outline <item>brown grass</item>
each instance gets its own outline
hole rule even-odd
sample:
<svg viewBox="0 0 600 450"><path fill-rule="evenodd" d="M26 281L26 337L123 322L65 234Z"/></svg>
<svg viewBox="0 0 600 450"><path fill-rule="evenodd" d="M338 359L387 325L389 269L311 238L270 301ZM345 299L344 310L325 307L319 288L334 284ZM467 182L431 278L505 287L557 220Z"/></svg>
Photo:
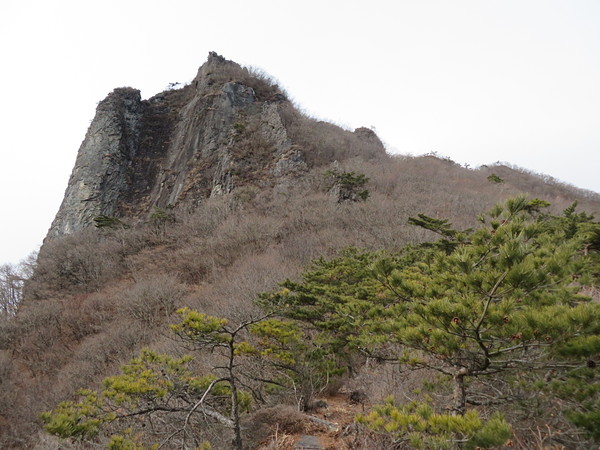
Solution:
<svg viewBox="0 0 600 450"><path fill-rule="evenodd" d="M246 122L234 146L240 186L229 194L206 200L193 208L182 205L174 210L176 222L166 224L159 234L143 222L129 229L102 231L94 229L46 242L39 257L37 270L25 288L25 300L16 317L0 325L0 447L27 447L26 437L39 432L38 414L65 399L78 387L94 386L145 346L176 351L167 329L174 310L181 304L234 319L252 311L257 293L270 290L286 278L296 279L310 260L320 256L331 257L349 245L370 249L393 249L435 238L434 234L407 224L408 218L419 213L450 220L458 229L475 226L477 216L498 202L521 192L550 201L556 214L578 199L582 208L596 215L600 214L600 196L504 164L470 170L443 159L432 157L392 157L385 154L381 146L352 132L304 116L283 100L278 107L291 140L303 153L311 170L282 185L268 176L263 161L273 152L272 143L257 135L258 123ZM371 401L378 401L393 392L406 397L413 395L413 381L391 368L368 366L346 388L365 390ZM371 195L367 202L338 204L328 193L324 175L336 159L341 170L365 174L370 180L366 187ZM287 407L259 411L250 419L265 425L276 425L252 438L266 445L290 445L303 422ZM211 82L236 81L252 86L259 99L267 100L282 92L271 80L258 78L246 69L232 67ZM368 436L354 434L353 438L367 446L375 442ZM503 184L492 184L486 179L493 171L504 180ZM199 355L199 367L210 365L209 355ZM349 437L337 436L341 442L351 442Z"/></svg>

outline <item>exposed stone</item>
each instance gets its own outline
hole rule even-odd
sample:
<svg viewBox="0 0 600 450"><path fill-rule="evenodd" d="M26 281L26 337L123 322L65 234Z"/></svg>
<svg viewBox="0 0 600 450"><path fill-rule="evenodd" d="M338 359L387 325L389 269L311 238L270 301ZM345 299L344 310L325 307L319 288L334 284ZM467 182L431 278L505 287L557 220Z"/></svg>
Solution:
<svg viewBox="0 0 600 450"><path fill-rule="evenodd" d="M376 146L380 148L382 152L385 152L385 148L383 144L375 132L369 128L361 127L354 130L354 134L363 141Z"/></svg>
<svg viewBox="0 0 600 450"><path fill-rule="evenodd" d="M139 91L131 88L114 89L98 106L96 115L79 150L76 162L62 204L49 232L49 236L53 236L72 233L91 223L94 217L102 215L111 216L116 213L119 201L128 188L127 181L128 171L138 147L141 121L145 108L141 100Z"/></svg>
<svg viewBox="0 0 600 450"><path fill-rule="evenodd" d="M282 177L288 175L301 173L307 171L308 167L304 159L303 153L300 147L296 146L292 146L286 153L282 154L275 164L273 171L273 174L277 177Z"/></svg>
<svg viewBox="0 0 600 450"><path fill-rule="evenodd" d="M324 448L319 440L316 436L308 435L302 435L296 444L295 447L296 450L323 450Z"/></svg>
<svg viewBox="0 0 600 450"><path fill-rule="evenodd" d="M261 114L261 118L263 126L262 129L263 134L271 141L280 154L287 152L290 149L292 142L288 135L287 131L281 119L278 108L278 105L273 103L264 103Z"/></svg>
<svg viewBox="0 0 600 450"><path fill-rule="evenodd" d="M242 108L254 103L255 97L253 89L249 87L233 82L229 82L224 85L222 89L224 96L225 104L224 102L223 107L229 109L238 108Z"/></svg>
<svg viewBox="0 0 600 450"><path fill-rule="evenodd" d="M283 94L264 80L252 76L249 71L212 51L191 83L178 89L170 89L147 100L141 100L139 91L131 88L116 89L101 102L80 149L63 201L49 232L49 237L72 233L93 224L93 218L100 216L125 218L129 220L144 219L156 207L187 205L194 206L211 196L226 195L244 184L249 184L259 188L272 187L282 190L292 188L299 177L308 170L304 148L294 143L282 119L282 111L292 108ZM352 134L331 125L330 132L357 137L358 145L350 145L355 153L362 145L366 154L377 154L383 146L372 130L360 128Z"/></svg>

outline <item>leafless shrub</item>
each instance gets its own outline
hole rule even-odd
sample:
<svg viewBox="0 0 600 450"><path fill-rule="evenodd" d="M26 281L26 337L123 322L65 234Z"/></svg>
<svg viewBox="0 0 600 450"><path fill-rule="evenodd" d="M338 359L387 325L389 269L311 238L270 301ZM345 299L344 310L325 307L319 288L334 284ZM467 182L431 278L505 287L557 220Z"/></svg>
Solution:
<svg viewBox="0 0 600 450"><path fill-rule="evenodd" d="M27 417L27 413L21 409L22 401L19 397L19 389L22 385L15 373L14 362L8 351L0 351L0 448L18 448L19 444L24 444L23 433L23 424Z"/></svg>
<svg viewBox="0 0 600 450"><path fill-rule="evenodd" d="M181 282L191 284L200 284L208 278L215 267L213 258L205 251L206 247L206 243L203 239L195 242L191 242L190 245L173 253L168 259L168 263L172 269L173 272Z"/></svg>
<svg viewBox="0 0 600 450"><path fill-rule="evenodd" d="M36 266L37 252L33 252L26 258L17 265L9 264L4 264L0 266L0 321L12 319L16 314L23 297L25 283L32 275Z"/></svg>
<svg viewBox="0 0 600 450"><path fill-rule="evenodd" d="M280 115L293 142L302 147L309 166L314 167L322 166L336 160L344 160L354 157L360 157L364 160L383 160L387 158L382 144L377 139L371 140L361 139L360 135L326 122L316 120L306 116L296 110L290 105L280 107Z"/></svg>
<svg viewBox="0 0 600 450"><path fill-rule="evenodd" d="M580 189L567 183L562 182L548 175L534 172L505 162L497 162L487 166L482 166L477 170L483 175L487 176L492 173L496 173L510 186L516 191L526 193L531 196L538 197L550 202L555 207L554 212L558 213L577 200L580 208L597 213L600 212L598 204L600 200L600 194L595 192L584 189Z"/></svg>
<svg viewBox="0 0 600 450"><path fill-rule="evenodd" d="M298 411L295 407L283 405L273 407L260 409L245 419L243 428L246 434L245 439L252 448L256 448L261 443L267 442L269 437L275 437L275 435L298 434L304 432L309 424L306 416Z"/></svg>
<svg viewBox="0 0 600 450"><path fill-rule="evenodd" d="M255 254L248 254L240 258L230 267L220 272L220 276L202 291L202 295L198 296L192 306L215 315L224 315L231 318L242 317L246 314L252 313L255 307L254 303L259 293L268 291L275 288L280 281L295 276L301 271L302 267L282 258L276 249L270 249L263 253Z"/></svg>
<svg viewBox="0 0 600 450"><path fill-rule="evenodd" d="M70 398L77 389L97 386L103 377L115 371L120 365L124 364L137 354L141 348L148 345L151 339L156 339L156 333L152 334L140 323L128 321L117 321L105 325L103 332L89 336L74 349L70 358L56 371L54 386L52 390L52 398L54 402L58 402Z"/></svg>
<svg viewBox="0 0 600 450"><path fill-rule="evenodd" d="M8 319L14 316L21 301L22 295L23 278L19 273L18 268L10 264L5 264L0 267L0 321Z"/></svg>
<svg viewBox="0 0 600 450"><path fill-rule="evenodd" d="M42 431L38 432L36 438L32 441L35 443L33 447L30 448L33 450L77 450L81 448L81 446L73 442L68 441L49 434L45 432Z"/></svg>
<svg viewBox="0 0 600 450"><path fill-rule="evenodd" d="M250 213L242 213L229 218L220 225L215 231L213 238L208 243L208 250L218 265L223 266L230 266L237 257L250 253L258 253L264 250L278 240L279 230L281 226L281 221L277 217L257 215Z"/></svg>
<svg viewBox="0 0 600 450"><path fill-rule="evenodd" d="M280 100L287 99L288 95L284 89L280 85L279 81L263 70L259 68L250 66L244 69L247 75L244 79L245 84L246 84L253 88L258 98L268 100L273 100L275 95L279 95L279 97L275 97L275 99Z"/></svg>
<svg viewBox="0 0 600 450"><path fill-rule="evenodd" d="M89 307L86 303L86 299L85 295L78 295L65 304L59 319L59 331L63 340L69 345L79 342L89 335L99 332L104 322L101 316L101 310L97 316L95 310Z"/></svg>
<svg viewBox="0 0 600 450"><path fill-rule="evenodd" d="M120 253L124 256L137 253L148 247L151 244L148 237L150 230L143 224L140 223L135 226L128 228L121 228L106 230L104 232L108 239L117 243L120 247Z"/></svg>
<svg viewBox="0 0 600 450"><path fill-rule="evenodd" d="M177 214L177 223L180 225L173 230L178 242L187 241L189 237L196 238L205 238L211 235L214 231L232 212L232 208L227 202L220 198L210 199L200 205L196 208L190 211L182 211Z"/></svg>
<svg viewBox="0 0 600 450"><path fill-rule="evenodd" d="M321 256L331 257L347 246L394 249L435 238L428 231L407 224L408 218L419 213L450 220L458 229L474 226L473 218L499 201L523 191L552 202L558 213L578 198L579 192L559 183L539 184L540 179L511 167L494 166L493 171L506 180L501 186L487 182L488 169L471 170L435 156L417 157L389 157L381 154L381 147L350 132L303 116L284 100L277 106L293 142L302 148L312 170L287 185L271 190L271 179L251 179L264 173L260 163L270 150L268 139L240 136L238 161L241 185L229 195L173 210L177 221L168 224L159 237L147 225L101 232L91 230L45 243L38 267L25 289L25 298L13 320L0 322L0 447L30 448L24 436L35 435L35 421L41 407L49 408L79 387L96 385L145 345L175 353L179 351L165 334L163 326L174 309L183 303L207 313L234 319L252 312L257 292L272 290L284 278L296 278L310 260ZM418 391L423 379L438 387L435 399L447 395L442 384L423 371L414 378L399 371L397 366L382 365L370 360L345 380L344 391L361 390L367 394L370 402L379 402L392 393L401 401L417 399L424 394ZM366 202L341 205L327 197L323 175L336 158L344 169L368 176L370 196ZM257 445L276 432L278 444L301 426L295 408L283 407L248 417L248 433ZM357 428L341 438L339 448L381 448L384 444L367 431ZM535 430L536 417L520 416L524 445L556 443L556 438ZM595 195L584 195L579 205L591 212L600 211L600 202ZM213 429L206 436L219 449L229 445L221 430ZM212 365L214 355L198 353L196 362L199 372ZM252 86L260 98L266 98L278 90L268 84ZM229 81L244 82L244 70L236 69L227 75ZM559 405L540 404L550 411L559 411ZM265 151L259 159L250 149ZM267 398L270 405L284 397ZM41 440L42 444L52 449L53 442ZM562 422L556 426L562 430L571 433ZM244 178L247 170L254 171L252 177ZM260 364L249 368L259 372Z"/></svg>
<svg viewBox="0 0 600 450"><path fill-rule="evenodd" d="M220 86L228 82L236 82L252 88L258 100L262 101L271 100L278 94L283 98L287 98L286 94L278 85L276 80L261 70L253 67L248 68L239 66L235 63L223 59L219 69L208 75L208 82L209 86L213 85Z"/></svg>
<svg viewBox="0 0 600 450"><path fill-rule="evenodd" d="M269 164L273 161L273 156L276 150L273 144L260 130L261 126L260 121L255 118L236 123L242 131L238 132L234 143L231 148L231 172L234 185L242 185L245 183L256 183L266 179L268 174Z"/></svg>
<svg viewBox="0 0 600 450"><path fill-rule="evenodd" d="M63 310L63 306L55 302L44 302L43 307L29 308L18 316L18 320L14 321L16 326L10 334L11 338L10 348L18 354L24 366L28 368L33 375L51 374L71 356L68 346L61 333L61 321Z"/></svg>
<svg viewBox="0 0 600 450"><path fill-rule="evenodd" d="M7 411L11 408L15 407L15 385L13 361L8 351L0 350L0 411ZM2 413L0 413L0 421L1 417Z"/></svg>
<svg viewBox="0 0 600 450"><path fill-rule="evenodd" d="M48 294L48 289L64 292L89 292L99 289L107 280L115 278L119 275L122 269L122 248L119 243L111 239L102 239L101 235L94 230L87 230L70 236L57 238L47 242L39 256L36 270L30 281L30 295L40 298Z"/></svg>
<svg viewBox="0 0 600 450"><path fill-rule="evenodd" d="M156 325L165 321L176 309L185 292L184 288L173 277L166 275L159 275L148 278L142 277L130 290L126 291L122 299L122 305L123 309L128 316L132 318L148 325Z"/></svg>

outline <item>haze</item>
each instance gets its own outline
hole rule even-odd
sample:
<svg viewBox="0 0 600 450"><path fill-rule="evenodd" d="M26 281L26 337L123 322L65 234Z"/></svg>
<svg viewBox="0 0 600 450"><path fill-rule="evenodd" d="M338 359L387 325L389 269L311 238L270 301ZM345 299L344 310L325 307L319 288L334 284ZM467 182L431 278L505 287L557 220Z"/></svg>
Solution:
<svg viewBox="0 0 600 450"><path fill-rule="evenodd" d="M310 114L352 128L363 126L373 127L391 152L414 155L435 152L471 167L502 160L600 193L598 171L600 160L600 2L594 1L396 1L306 1L301 2L253 1L210 2L179 0L168 2L128 0L95 2L3 0L0 6L0 79L4 88L0 108L0 193L4 210L0 224L0 262L16 262L40 245L60 204L78 149L97 105L114 87L129 86L140 88L145 99L165 89L169 83L190 81L211 49L238 63L258 67L277 78L293 99Z"/></svg>

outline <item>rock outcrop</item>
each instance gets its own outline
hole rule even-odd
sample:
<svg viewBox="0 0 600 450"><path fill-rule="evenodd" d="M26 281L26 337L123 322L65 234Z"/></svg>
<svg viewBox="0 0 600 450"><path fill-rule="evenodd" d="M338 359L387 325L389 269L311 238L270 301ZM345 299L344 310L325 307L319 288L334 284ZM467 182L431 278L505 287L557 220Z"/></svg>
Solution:
<svg viewBox="0 0 600 450"><path fill-rule="evenodd" d="M120 199L125 195L128 187L127 180L132 161L139 146L140 128L145 109L138 90L127 88L121 88L114 91L98 105L96 116L92 122L80 150L61 206L50 231L50 235L67 234L80 229L83 224L90 223L94 217L101 215L114 215L117 211Z"/></svg>
<svg viewBox="0 0 600 450"><path fill-rule="evenodd" d="M155 208L185 205L192 206L212 196L228 194L236 188L248 184L263 188L290 184L291 180L303 174L310 164L305 152L318 152L319 141L302 139L296 142L288 128L296 120L310 121L297 112L275 84L212 52L191 83L179 89L167 90L147 100L141 100L139 91L131 88L117 88L101 102L80 149L63 201L49 232L50 237L69 234L91 225L96 216L143 218ZM385 154L384 146L370 129L361 128L352 133L335 127L345 141L351 140L353 149L364 147L375 153Z"/></svg>

